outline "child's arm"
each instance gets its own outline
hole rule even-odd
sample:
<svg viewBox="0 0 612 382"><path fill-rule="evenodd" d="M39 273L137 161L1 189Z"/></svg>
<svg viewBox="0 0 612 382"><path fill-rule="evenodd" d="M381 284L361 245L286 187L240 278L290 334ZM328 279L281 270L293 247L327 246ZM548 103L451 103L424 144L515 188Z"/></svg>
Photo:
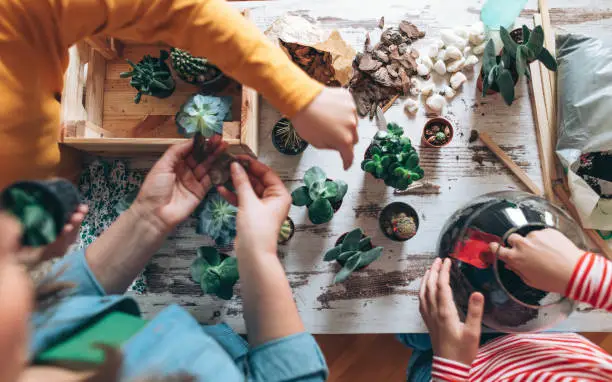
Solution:
<svg viewBox="0 0 612 382"><path fill-rule="evenodd" d="M587 252L583 254L575 267L565 293L569 297L575 300L588 303L594 307L612 312L612 263L602 256Z"/></svg>

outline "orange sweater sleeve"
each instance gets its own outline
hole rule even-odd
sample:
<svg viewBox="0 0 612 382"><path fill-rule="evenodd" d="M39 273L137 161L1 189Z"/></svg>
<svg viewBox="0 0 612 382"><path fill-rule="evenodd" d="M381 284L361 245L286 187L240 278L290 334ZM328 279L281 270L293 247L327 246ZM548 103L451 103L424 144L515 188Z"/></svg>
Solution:
<svg viewBox="0 0 612 382"><path fill-rule="evenodd" d="M59 161L58 140L60 107L55 95L61 93L64 72L68 63L67 48L87 36L100 33L119 38L147 43L160 41L187 50L198 56L206 56L228 74L240 82L254 88L284 114L291 116L310 103L322 89L322 85L311 79L295 65L250 22L222 0L15 0L0 2L0 189L15 180L51 176Z"/></svg>

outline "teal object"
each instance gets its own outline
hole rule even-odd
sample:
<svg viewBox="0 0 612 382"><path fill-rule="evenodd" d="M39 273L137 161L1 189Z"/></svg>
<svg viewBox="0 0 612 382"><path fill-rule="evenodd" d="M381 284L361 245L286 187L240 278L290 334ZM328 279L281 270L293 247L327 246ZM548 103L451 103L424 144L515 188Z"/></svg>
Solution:
<svg viewBox="0 0 612 382"><path fill-rule="evenodd" d="M502 26L508 29L511 28L521 11L525 6L527 0L488 0L481 9L481 19L488 29L497 30Z"/></svg>

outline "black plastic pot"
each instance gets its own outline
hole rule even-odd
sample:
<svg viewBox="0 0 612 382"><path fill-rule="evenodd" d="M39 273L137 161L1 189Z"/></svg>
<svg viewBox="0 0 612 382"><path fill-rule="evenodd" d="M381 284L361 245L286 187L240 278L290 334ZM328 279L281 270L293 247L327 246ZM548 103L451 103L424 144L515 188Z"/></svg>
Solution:
<svg viewBox="0 0 612 382"><path fill-rule="evenodd" d="M415 236L418 231L419 225L419 218L415 209L406 203L400 202L393 202L384 207L379 216L379 225L381 230L386 237L394 241L402 242L410 239ZM398 214L404 212L408 217L412 217L416 226L415 235L409 238L401 238L392 233L391 220L394 214Z"/></svg>
<svg viewBox="0 0 612 382"><path fill-rule="evenodd" d="M340 236L335 242L335 246L338 246L344 239L348 234L350 232L346 232ZM359 250L366 251L371 249L375 246L370 242L370 243L367 247L361 248ZM345 261L340 261L336 260L341 266L345 266ZM368 266L369 264L368 265L359 267L356 270L362 269ZM361 239L365 238L367 236L366 235L362 233Z"/></svg>
<svg viewBox="0 0 612 382"><path fill-rule="evenodd" d="M75 186L70 182L64 179L55 179L43 181L24 181L15 183L6 188L0 196L0 204L2 209L11 210L13 202L9 195L8 190L18 188L26 192L38 191L42 194L40 202L49 213L53 216L56 227L56 235L59 235L65 224L69 222L72 215L78 207L81 201L79 193ZM27 239L24 237L24 244L28 246Z"/></svg>
<svg viewBox="0 0 612 382"><path fill-rule="evenodd" d="M199 93L213 95L218 93L224 90L228 86L230 82L230 78L221 72L219 75L212 79L208 81L202 82L199 86Z"/></svg>
<svg viewBox="0 0 612 382"><path fill-rule="evenodd" d="M280 153L287 155L298 155L302 153L309 146L308 142L302 139L302 143L297 147L289 147L285 145L280 137L279 131L283 126L285 124L292 124L287 118L282 118L273 126L271 137L273 145Z"/></svg>

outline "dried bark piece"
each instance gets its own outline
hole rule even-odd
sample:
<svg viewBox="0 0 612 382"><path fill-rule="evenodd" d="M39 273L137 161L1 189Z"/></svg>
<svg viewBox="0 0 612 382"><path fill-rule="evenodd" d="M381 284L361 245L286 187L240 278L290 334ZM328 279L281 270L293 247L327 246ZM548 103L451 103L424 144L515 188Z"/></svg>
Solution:
<svg viewBox="0 0 612 382"><path fill-rule="evenodd" d="M359 70L370 72L368 71L376 71L382 66L381 62L373 58L371 54L367 53L360 57L359 66Z"/></svg>
<svg viewBox="0 0 612 382"><path fill-rule="evenodd" d="M408 95L410 91L411 83L410 79L403 68L400 68L399 75L400 75L402 90L402 95Z"/></svg>
<svg viewBox="0 0 612 382"><path fill-rule="evenodd" d="M410 22L404 20L400 22L399 27L400 31L401 31L411 40L416 40L424 37L425 36L425 32L419 31L419 30L415 25Z"/></svg>
<svg viewBox="0 0 612 382"><path fill-rule="evenodd" d="M393 85L393 81L389 74L389 73L386 68L387 67L380 67L372 76L374 80L384 86L391 86Z"/></svg>
<svg viewBox="0 0 612 382"><path fill-rule="evenodd" d="M371 52L372 50L371 41L369 32L366 33L366 38L364 44L364 52Z"/></svg>
<svg viewBox="0 0 612 382"><path fill-rule="evenodd" d="M378 60L384 63L389 63L390 60L388 55L382 50L376 50L375 49L374 54Z"/></svg>
<svg viewBox="0 0 612 382"><path fill-rule="evenodd" d="M320 50L313 47L305 46L298 43L288 43L279 39L281 45L288 53L293 61L312 78L328 86L341 86L340 82L335 79L335 71L333 64L332 56L330 52Z"/></svg>

